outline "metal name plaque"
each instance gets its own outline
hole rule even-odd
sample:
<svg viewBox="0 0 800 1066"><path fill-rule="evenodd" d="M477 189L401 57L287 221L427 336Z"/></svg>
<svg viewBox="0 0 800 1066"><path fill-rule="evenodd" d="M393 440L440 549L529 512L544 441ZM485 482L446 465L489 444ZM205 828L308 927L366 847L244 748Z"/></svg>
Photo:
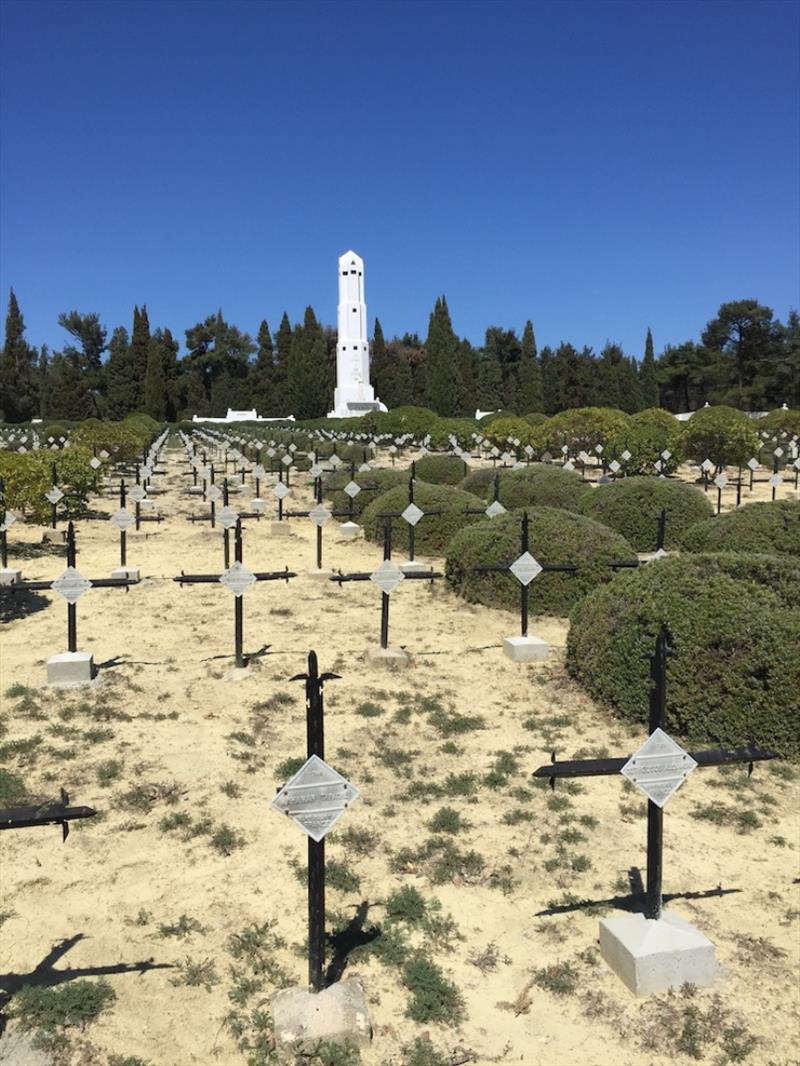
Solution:
<svg viewBox="0 0 800 1066"><path fill-rule="evenodd" d="M643 791L652 802L662 808L697 765L696 761L662 730L657 728L637 752L632 755L620 772L629 780Z"/></svg>
<svg viewBox="0 0 800 1066"><path fill-rule="evenodd" d="M68 566L56 580L51 583L51 589L59 594L70 604L75 604L80 597L92 587L91 582L82 576L74 566Z"/></svg>
<svg viewBox="0 0 800 1066"><path fill-rule="evenodd" d="M290 817L316 842L320 842L330 830L351 803L359 797L360 791L320 758L315 755L310 757L302 767L279 792L271 804L273 809Z"/></svg>

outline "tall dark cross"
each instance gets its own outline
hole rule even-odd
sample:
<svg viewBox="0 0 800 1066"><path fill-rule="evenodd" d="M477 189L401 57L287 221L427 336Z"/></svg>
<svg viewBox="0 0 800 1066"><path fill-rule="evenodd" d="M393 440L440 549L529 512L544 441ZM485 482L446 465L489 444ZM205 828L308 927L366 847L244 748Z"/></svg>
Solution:
<svg viewBox="0 0 800 1066"><path fill-rule="evenodd" d="M663 835L663 806L695 768L745 762L749 764L750 773L755 762L777 758L776 753L753 744L743 748L685 752L666 732L666 666L669 650L667 629L661 628L651 660L651 686L649 717L649 737L643 746L630 757L556 762L554 752L551 764L539 767L532 776L549 779L552 788L558 778L567 777L601 776L621 773L648 796L646 918L659 919L662 909Z"/></svg>
<svg viewBox="0 0 800 1066"><path fill-rule="evenodd" d="M220 574L200 574L188 575L183 572L173 580L181 585L207 583L212 584L221 583L234 595L234 637L236 666L241 668L246 666L251 656L245 656L243 652L243 594L254 584L261 581L288 580L297 576L286 568L282 571L262 572L253 572L244 565L243 561L241 520L237 520L235 528L235 563Z"/></svg>
<svg viewBox="0 0 800 1066"><path fill-rule="evenodd" d="M45 801L38 804L0 809L0 830L12 830L54 824L60 825L62 829L62 841L66 841L69 833L69 821L94 817L97 813L93 808L86 806L71 807L68 793L62 787L60 800Z"/></svg>
<svg viewBox="0 0 800 1066"><path fill-rule="evenodd" d="M380 513L377 517L385 520L400 517L407 523L408 531L408 561L413 563L415 559L415 528L419 521L426 516L441 514L441 509L428 511L423 510L414 501L414 485L416 477L415 461L412 461L410 475L408 482L408 505L402 512L388 513Z"/></svg>
<svg viewBox="0 0 800 1066"><path fill-rule="evenodd" d="M57 506L62 500L73 499L77 500L81 498L75 493L66 493L62 491L58 485L57 468L55 462L51 464L51 487L45 495L45 497L51 505L51 529L57 529Z"/></svg>
<svg viewBox="0 0 800 1066"><path fill-rule="evenodd" d="M208 478L203 477L203 499L209 499L210 508L207 514L190 515L187 519L192 522L209 522L212 529L216 528L216 502L222 498L223 493L215 483L215 468L212 461L208 466L203 468L204 473L207 468L208 474Z"/></svg>
<svg viewBox="0 0 800 1066"><path fill-rule="evenodd" d="M142 503L147 497L147 490L146 483L149 479L149 473L152 473L151 469L145 465L145 485L142 484L142 467L137 463L135 467L135 484L128 492L128 496L134 501L135 507L135 529L139 532L142 522L162 522L162 516L158 513L151 515L142 514L141 507Z"/></svg>
<svg viewBox="0 0 800 1066"><path fill-rule="evenodd" d="M0 591L15 593L19 591L38 591L51 590L60 594L67 602L67 624L68 652L77 652L77 600L91 588L111 588L128 587L139 582L125 578L86 579L77 569L76 560L76 544L74 526L71 520L68 525L66 541L67 553L67 567L55 581L21 581L5 587L0 587Z"/></svg>
<svg viewBox="0 0 800 1066"><path fill-rule="evenodd" d="M500 488L500 480L499 473L495 473L493 480L492 499L486 507L470 508L465 508L464 514L484 514L491 518L507 513L507 509L502 505L499 498Z"/></svg>
<svg viewBox="0 0 800 1066"><path fill-rule="evenodd" d="M262 514L258 511L244 512L238 512L229 505L229 484L226 477L223 481L222 496L223 506L217 515L220 524L223 528L224 569L228 569L230 565L230 530L236 526L237 520L254 518L259 522Z"/></svg>
<svg viewBox="0 0 800 1066"><path fill-rule="evenodd" d="M279 479L272 489L272 495L277 499L278 515L278 522L284 521L284 512L283 510L284 500L292 493L288 483L288 470L287 473L287 479L284 483L284 473L282 468L279 468L278 475Z"/></svg>
<svg viewBox="0 0 800 1066"><path fill-rule="evenodd" d="M665 544L666 522L666 510L662 509L657 521L656 540L656 546L653 558L661 558L666 555ZM611 569L638 568L641 562L638 557L634 559L620 560L614 560L607 564Z"/></svg>
<svg viewBox="0 0 800 1066"><path fill-rule="evenodd" d="M343 490L348 499L348 508L347 512L334 512L338 516L346 516L348 521L352 523L355 519L354 502L356 497L362 492L378 492L378 485L360 485L355 479L357 473L354 460L350 462L350 481L344 485ZM366 461L366 449L364 449L364 461L361 465L358 472L368 472L372 469Z"/></svg>
<svg viewBox="0 0 800 1066"><path fill-rule="evenodd" d="M322 477L318 475L315 479L314 497L316 506L307 511L286 511L286 517L310 517L316 526L316 569L321 571L322 567L323 548L322 531L325 524L335 515L345 514L348 512L332 512L325 507L323 501Z"/></svg>
<svg viewBox="0 0 800 1066"><path fill-rule="evenodd" d="M135 517L126 509L126 488L124 479L121 479L119 489L119 510L110 516L110 520L119 531L120 537L120 566L125 567L127 563L127 531L135 522Z"/></svg>
<svg viewBox="0 0 800 1066"><path fill-rule="evenodd" d="M529 552L529 522L528 513L524 511L521 522L520 543L520 556L511 563L499 564L485 564L474 567L474 572L486 573L491 572L510 572L520 584L521 637L528 637L529 595L529 585L541 572L576 572L579 568L574 564L555 564L539 563Z"/></svg>
<svg viewBox="0 0 800 1066"><path fill-rule="evenodd" d="M332 576L330 580L338 582L340 586L345 582L356 581L373 581L381 590L382 598L381 603L380 646L384 649L388 648L389 616L389 607L390 595L402 581L418 579L432 581L443 576L442 574L431 570L404 572L391 561L391 519L387 519L384 524L384 544L383 561L375 571L345 574L340 571Z"/></svg>

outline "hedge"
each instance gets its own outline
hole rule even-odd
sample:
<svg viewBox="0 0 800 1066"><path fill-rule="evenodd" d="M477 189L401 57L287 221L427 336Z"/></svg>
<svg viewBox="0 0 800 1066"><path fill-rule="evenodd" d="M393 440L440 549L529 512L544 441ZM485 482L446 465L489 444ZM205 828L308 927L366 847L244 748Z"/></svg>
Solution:
<svg viewBox="0 0 800 1066"><path fill-rule="evenodd" d="M661 464L660 471L668 475L676 470L682 458L680 443L682 425L671 413L659 408L651 408L633 415L630 419L628 426L608 439L603 453L608 460L616 459L622 463L627 474L652 473L658 460ZM627 450L631 455L630 460L623 460L622 455ZM667 450L670 454L669 459L663 460L663 454Z"/></svg>
<svg viewBox="0 0 800 1066"><path fill-rule="evenodd" d="M659 515L666 509L666 547L677 547L685 530L696 523L713 515L712 505L704 493L693 485L654 477L632 477L597 486L581 499L581 512L624 535L638 552L655 550Z"/></svg>
<svg viewBox="0 0 800 1066"><path fill-rule="evenodd" d="M510 448L512 451L518 446L509 444L509 440L518 440L521 447L532 444L534 439L533 425L521 416L511 416L509 417L494 417L486 423L483 433L486 440L503 451Z"/></svg>
<svg viewBox="0 0 800 1066"><path fill-rule="evenodd" d="M540 452L549 451L554 455L559 454L562 446L568 446L571 454L575 455L582 450L591 451L599 444L605 446L609 439L624 431L629 426L629 416L618 409L589 407L570 409L553 416L539 426L534 427L534 438Z"/></svg>
<svg viewBox="0 0 800 1066"><path fill-rule="evenodd" d="M672 652L667 667L667 728L690 745L740 745L752 739L785 755L800 752L797 721L800 710L800 612L786 607L777 594L720 571L720 563L676 556L619 575L610 583L588 595L572 612L567 644L567 666L593 696L614 706L622 717L646 727L650 686L650 657L662 624L668 627Z"/></svg>
<svg viewBox="0 0 800 1066"><path fill-rule="evenodd" d="M382 468L363 473L357 472L353 480L363 488L377 487L378 491L363 491L353 498L353 516L360 516L369 504L378 496L397 486L407 486L410 475L409 469L391 468ZM333 511L338 512L349 511L349 497L342 489L351 480L349 469L345 471L341 470L329 477L324 484L325 495Z"/></svg>
<svg viewBox="0 0 800 1066"><path fill-rule="evenodd" d="M453 486L431 484L417 480L414 490L414 502L423 510L442 510L441 514L428 516L420 520L416 527L415 540L416 552L422 555L444 555L446 546L455 533L464 526L473 523L481 516L466 514L465 510L476 506L476 498L471 494ZM390 490L369 502L362 515L365 537L382 544L384 521L377 516L382 513L400 513L407 507L408 495L405 485ZM403 519L394 519L392 525L392 549L405 555L408 542L408 526Z"/></svg>
<svg viewBox="0 0 800 1066"><path fill-rule="evenodd" d="M679 438L679 446L685 457L699 464L708 459L718 466L744 464L759 451L760 441L755 422L739 410L722 405L700 409L686 424Z"/></svg>
<svg viewBox="0 0 800 1066"><path fill-rule="evenodd" d="M606 564L615 559L630 559L634 554L631 546L623 537L591 519L559 509L541 507L528 509L530 553L541 563L576 563L580 569L574 573L541 573L531 585L530 606L531 614L565 616L577 602L598 585L612 580L615 572ZM493 519L484 519L454 536L447 549L446 580L455 592L471 602L517 611L520 603L520 587L513 575L493 572L478 574L473 571L477 565L511 562L519 557L522 511L513 511Z"/></svg>
<svg viewBox="0 0 800 1066"><path fill-rule="evenodd" d="M695 569L702 574L717 573L725 574L741 582L749 582L758 587L765 588L777 596L787 607L800 608L800 553L790 556L751 552L723 552L684 554L680 557L682 569ZM675 565L671 558L670 564Z"/></svg>
<svg viewBox="0 0 800 1066"><path fill-rule="evenodd" d="M800 408L787 409L780 408L767 414L756 422L756 426L759 432L767 431L773 434L779 434L784 433L790 436L800 436Z"/></svg>
<svg viewBox="0 0 800 1066"><path fill-rule="evenodd" d="M581 478L580 474L557 467L537 464L518 470L499 470L500 485L499 500L509 510L522 507L537 506L553 507L578 512L583 498L591 491L591 486ZM487 501L493 498L495 471L484 468L470 473L461 483L461 487Z"/></svg>
<svg viewBox="0 0 800 1066"><path fill-rule="evenodd" d="M695 524L686 529L681 536L681 546L689 552L759 552L785 554L800 558L800 501L782 500L783 501L750 503L738 509Z"/></svg>
<svg viewBox="0 0 800 1066"><path fill-rule="evenodd" d="M457 485L461 483L468 467L463 460L453 455L428 455L415 461L416 478L432 484Z"/></svg>
<svg viewBox="0 0 800 1066"><path fill-rule="evenodd" d="M49 523L52 505L44 498L52 486L52 468L55 464L57 485L67 497L58 504L60 514L76 515L83 510L93 489L96 474L88 464L92 454L84 448L72 447L66 450L19 453L0 452L0 478L4 479L6 504L9 510L16 511L39 524Z"/></svg>

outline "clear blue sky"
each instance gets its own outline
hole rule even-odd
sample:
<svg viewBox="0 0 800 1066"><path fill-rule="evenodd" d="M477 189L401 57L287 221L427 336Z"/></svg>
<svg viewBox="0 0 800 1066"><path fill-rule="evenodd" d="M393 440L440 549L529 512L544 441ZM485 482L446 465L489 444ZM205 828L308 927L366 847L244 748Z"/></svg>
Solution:
<svg viewBox="0 0 800 1066"><path fill-rule="evenodd" d="M66 337L55 321L60 310L98 311L107 327L131 324L133 303L147 304L151 325L169 326L183 343L183 330L221 307L227 319L253 334L264 317L275 330L284 309L297 321L309 302L325 323L336 324L337 256L352 246L365 258L368 313L381 319L386 335L416 330L424 337L436 294L446 294L456 330L478 344L490 323L519 329L530 316L540 345L566 340L599 348L610 338L640 356L647 325L652 326L657 350L697 335L722 301L753 297L771 306L782 319L798 301L798 5L791 2L437 2L80 2L3 1L0 292L3 317L10 285L18 295L32 343L61 347Z"/></svg>

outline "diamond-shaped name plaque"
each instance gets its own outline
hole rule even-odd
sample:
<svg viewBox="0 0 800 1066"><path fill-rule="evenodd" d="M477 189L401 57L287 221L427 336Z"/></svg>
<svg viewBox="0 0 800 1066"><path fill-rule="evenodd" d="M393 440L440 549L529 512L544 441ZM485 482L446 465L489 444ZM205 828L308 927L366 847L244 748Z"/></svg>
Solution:
<svg viewBox="0 0 800 1066"><path fill-rule="evenodd" d="M235 526L239 516L235 510L229 506L225 506L218 512L217 517L218 520L224 529L229 529Z"/></svg>
<svg viewBox="0 0 800 1066"><path fill-rule="evenodd" d="M91 582L82 576L75 567L69 566L62 573L51 585L51 589L59 594L70 604L75 604L82 595L92 587Z"/></svg>
<svg viewBox="0 0 800 1066"><path fill-rule="evenodd" d="M748 468L752 471L754 471L758 468L759 464L755 458L751 458L747 463Z"/></svg>
<svg viewBox="0 0 800 1066"><path fill-rule="evenodd" d="M119 531L124 532L135 523L135 516L125 508L121 508L110 516L110 521Z"/></svg>
<svg viewBox="0 0 800 1066"><path fill-rule="evenodd" d="M90 461L89 459L89 464L92 469L96 470L102 465L100 460L96 457L94 455Z"/></svg>
<svg viewBox="0 0 800 1066"><path fill-rule="evenodd" d="M146 492L142 486L134 484L128 492L128 497L137 503L141 503L146 498Z"/></svg>
<svg viewBox="0 0 800 1066"><path fill-rule="evenodd" d="M529 552L524 552L509 568L511 572L521 584L526 586L542 572L542 567Z"/></svg>
<svg viewBox="0 0 800 1066"><path fill-rule="evenodd" d="M236 561L219 577L219 581L237 598L241 597L256 581L255 575L242 562Z"/></svg>
<svg viewBox="0 0 800 1066"><path fill-rule="evenodd" d="M410 526L415 526L424 515L424 513L415 503L410 503L401 514L401 516Z"/></svg>
<svg viewBox="0 0 800 1066"><path fill-rule="evenodd" d="M405 574L389 559L383 561L379 567L371 574L370 578L384 593L389 594L395 589L400 582L404 580Z"/></svg>
<svg viewBox="0 0 800 1066"><path fill-rule="evenodd" d="M624 776L643 791L647 797L659 807L663 807L688 776L698 765L695 760L662 730L657 728L638 751L634 753L620 771Z"/></svg>
<svg viewBox="0 0 800 1066"><path fill-rule="evenodd" d="M705 459L700 465L704 471L708 472L712 469L714 465L709 459Z"/></svg>
<svg viewBox="0 0 800 1066"><path fill-rule="evenodd" d="M714 480L714 484L720 489L723 489L728 483L728 478L724 473L720 473Z"/></svg>
<svg viewBox="0 0 800 1066"><path fill-rule="evenodd" d="M624 462L628 462L632 457L632 453L627 449L626 449L621 453L621 457Z"/></svg>
<svg viewBox="0 0 800 1066"><path fill-rule="evenodd" d="M350 481L346 486L345 484L343 491L351 498L355 498L361 491L361 487L354 481Z"/></svg>
<svg viewBox="0 0 800 1066"><path fill-rule="evenodd" d="M341 465L342 461L336 453L330 456L328 461L330 465L335 470Z"/></svg>
<svg viewBox="0 0 800 1066"><path fill-rule="evenodd" d="M290 817L316 842L320 842L339 819L350 804L360 796L359 790L320 758L315 755L310 757L300 770L281 789L270 805L273 809Z"/></svg>
<svg viewBox="0 0 800 1066"><path fill-rule="evenodd" d="M770 485L774 488L781 487L782 483L782 476L779 474L773 474L770 478Z"/></svg>
<svg viewBox="0 0 800 1066"><path fill-rule="evenodd" d="M330 511L321 504L317 504L309 513L309 516L316 525L320 527L324 526L332 516Z"/></svg>
<svg viewBox="0 0 800 1066"><path fill-rule="evenodd" d="M486 515L491 518L495 517L501 514L506 513L506 509L498 500L494 500L485 510Z"/></svg>
<svg viewBox="0 0 800 1066"><path fill-rule="evenodd" d="M17 521L16 515L10 511L5 512L3 523L0 526L0 532L5 532Z"/></svg>
<svg viewBox="0 0 800 1066"><path fill-rule="evenodd" d="M609 463L609 470L610 468L614 474L618 473L621 468L621 464L615 459Z"/></svg>
<svg viewBox="0 0 800 1066"><path fill-rule="evenodd" d="M54 487L45 494L46 499L53 505L57 504L62 499L64 495L62 491L56 487Z"/></svg>
<svg viewBox="0 0 800 1066"><path fill-rule="evenodd" d="M272 492L273 496L280 500L285 498L291 491L284 482L279 482L273 487Z"/></svg>

